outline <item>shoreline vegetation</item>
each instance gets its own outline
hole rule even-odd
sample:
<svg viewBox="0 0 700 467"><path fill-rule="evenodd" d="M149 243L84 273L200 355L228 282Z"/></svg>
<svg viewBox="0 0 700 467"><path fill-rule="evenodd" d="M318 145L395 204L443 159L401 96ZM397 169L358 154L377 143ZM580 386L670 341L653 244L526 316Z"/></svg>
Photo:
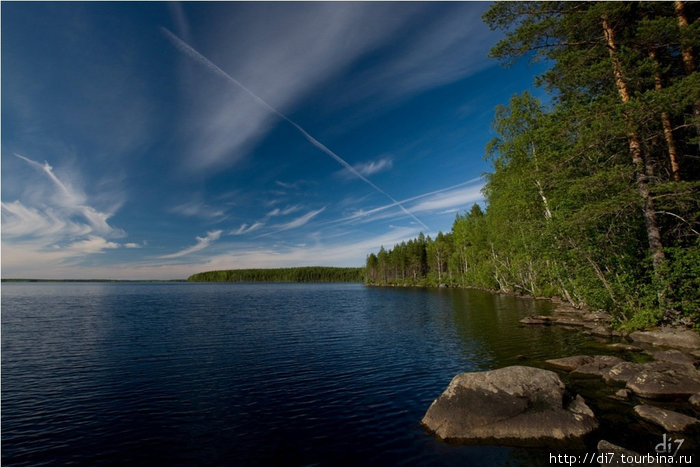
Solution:
<svg viewBox="0 0 700 467"><path fill-rule="evenodd" d="M575 307L610 312L614 328L629 331L659 326L700 327L700 73L697 68L700 51L700 3L680 2L496 2L482 17L491 29L504 31L505 36L491 51L490 56L509 64L523 57L551 65L536 81L544 100L526 92L512 96L508 105L496 108L493 126L495 136L484 150L492 167L483 190L485 203L457 216L450 231L432 237L424 235L369 255L366 261L366 280L371 285L467 286L539 297L558 297Z"/></svg>
<svg viewBox="0 0 700 467"><path fill-rule="evenodd" d="M295 282L299 283L306 282L363 282L364 276L364 268L331 267L312 266L308 267L274 268L252 269L241 269L221 270L202 272L192 275L186 280L189 282Z"/></svg>

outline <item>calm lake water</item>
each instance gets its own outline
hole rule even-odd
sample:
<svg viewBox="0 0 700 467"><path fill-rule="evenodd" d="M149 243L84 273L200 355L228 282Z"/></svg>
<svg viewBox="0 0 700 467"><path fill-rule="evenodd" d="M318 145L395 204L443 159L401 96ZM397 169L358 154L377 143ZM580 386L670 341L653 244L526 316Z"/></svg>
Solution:
<svg viewBox="0 0 700 467"><path fill-rule="evenodd" d="M370 288L355 284L91 283L2 283L2 465L129 464L232 465L548 465L547 451L499 447L453 446L437 441L418 424L428 407L458 372L494 368L520 363L517 357L538 360L583 352L586 341L579 334L553 328L520 328L517 321L526 314L551 312L551 304L469 290L439 290Z"/></svg>

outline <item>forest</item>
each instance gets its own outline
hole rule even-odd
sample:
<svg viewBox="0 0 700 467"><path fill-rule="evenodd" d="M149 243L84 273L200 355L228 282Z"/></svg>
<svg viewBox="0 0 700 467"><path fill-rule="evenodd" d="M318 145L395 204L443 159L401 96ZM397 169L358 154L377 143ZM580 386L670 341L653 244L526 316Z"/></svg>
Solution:
<svg viewBox="0 0 700 467"><path fill-rule="evenodd" d="M417 238L367 256L366 283L383 285L468 286L546 297L557 296L575 305L610 311L618 327L632 330L667 324L700 327L700 74L697 65L700 37L700 2L495 2L482 18L492 30L502 30L505 36L490 52L506 66L517 59L541 60L549 68L534 82L548 96L544 103L527 92L512 96L508 105L497 107L492 125L494 136L484 152L491 167L484 189L485 209L477 205L456 217L450 232Z"/></svg>
<svg viewBox="0 0 700 467"><path fill-rule="evenodd" d="M350 268L313 266L311 267L277 268L267 269L242 269L211 271L198 273L189 277L187 281L198 282L363 282L363 268Z"/></svg>

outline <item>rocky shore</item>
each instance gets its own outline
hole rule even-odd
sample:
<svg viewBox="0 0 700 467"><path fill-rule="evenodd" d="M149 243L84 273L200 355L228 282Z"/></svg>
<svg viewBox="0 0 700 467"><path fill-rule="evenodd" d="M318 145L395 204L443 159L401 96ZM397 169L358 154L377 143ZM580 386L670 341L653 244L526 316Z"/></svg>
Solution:
<svg viewBox="0 0 700 467"><path fill-rule="evenodd" d="M623 334L610 328L610 316L605 313L584 311L560 305L553 315L526 317L520 321L523 326L562 326L589 334L595 339L602 341L606 354L576 355L548 360L540 364L545 368L514 366L483 372L462 373L455 377L444 392L433 402L422 420L422 425L440 439L463 444L496 444L516 446L571 447L595 442L599 453L605 453L596 462L601 465L615 465L621 462L620 456L634 456L645 461L637 465L654 465L646 454L691 454L700 447L700 371L696 368L700 362L700 335L691 329L667 328ZM659 451L667 446L662 443L648 444L648 452L639 453L600 437L627 430L630 423L648 432L650 439L684 440L685 444L673 452ZM597 435L600 420L614 428ZM623 420L628 420L624 426L614 427Z"/></svg>

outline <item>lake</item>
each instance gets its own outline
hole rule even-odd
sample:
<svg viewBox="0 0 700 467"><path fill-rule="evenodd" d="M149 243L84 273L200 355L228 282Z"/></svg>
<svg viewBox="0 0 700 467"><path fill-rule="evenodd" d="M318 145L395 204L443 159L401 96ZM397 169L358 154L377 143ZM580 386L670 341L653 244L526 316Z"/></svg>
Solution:
<svg viewBox="0 0 700 467"><path fill-rule="evenodd" d="M221 465L548 465L547 450L451 445L436 440L418 424L430 404L458 372L486 369L586 352L587 341L580 334L550 327L519 327L518 320L526 315L551 313L551 303L461 289L370 288L359 284L100 283L2 283L2 465L128 464Z"/></svg>

